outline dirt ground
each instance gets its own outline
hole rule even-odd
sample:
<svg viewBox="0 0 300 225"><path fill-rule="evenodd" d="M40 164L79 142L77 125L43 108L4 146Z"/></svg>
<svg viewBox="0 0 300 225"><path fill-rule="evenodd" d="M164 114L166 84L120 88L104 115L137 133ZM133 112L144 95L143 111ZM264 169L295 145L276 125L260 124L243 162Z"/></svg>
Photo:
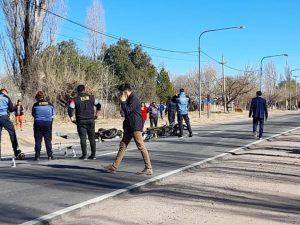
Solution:
<svg viewBox="0 0 300 225"><path fill-rule="evenodd" d="M300 135L300 131L298 130L291 134L285 135L271 141L265 141L247 150L229 156L224 159L204 165L200 168L190 170L168 178L158 183L144 187L138 192L126 194L110 199L66 215L59 219L55 220L50 224L61 225L94 225L98 224L113 225L133 225L137 224L142 225L156 224L171 225L195 224L215 225L219 224L226 225L277 225L300 224Z"/></svg>

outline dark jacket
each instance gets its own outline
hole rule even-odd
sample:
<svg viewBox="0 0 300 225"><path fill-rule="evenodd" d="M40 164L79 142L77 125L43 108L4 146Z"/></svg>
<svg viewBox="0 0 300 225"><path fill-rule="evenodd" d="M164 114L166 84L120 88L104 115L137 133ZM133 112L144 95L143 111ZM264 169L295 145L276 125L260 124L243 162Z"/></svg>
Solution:
<svg viewBox="0 0 300 225"><path fill-rule="evenodd" d="M251 102L249 113L249 117L257 118L261 119L268 118L268 113L266 101L265 99L259 96L254 98L253 98Z"/></svg>
<svg viewBox="0 0 300 225"><path fill-rule="evenodd" d="M35 103L34 104L32 108L32 116L34 117L34 121L38 121L51 122L55 113L54 112L54 107L50 102L43 100L41 100Z"/></svg>
<svg viewBox="0 0 300 225"><path fill-rule="evenodd" d="M158 117L159 109L159 107L154 105L155 104L150 104L149 109L149 117L154 118Z"/></svg>
<svg viewBox="0 0 300 225"><path fill-rule="evenodd" d="M123 124L123 128L125 132L127 132L131 133L137 131L143 131L143 125L141 113L141 106L139 99L132 93L131 93L126 102L122 102L121 105L122 110L124 113L125 118Z"/></svg>
<svg viewBox="0 0 300 225"><path fill-rule="evenodd" d="M22 105L19 106L20 108L18 111L18 105L16 105L14 109L15 115L16 116L20 116L24 115L24 109Z"/></svg>
<svg viewBox="0 0 300 225"><path fill-rule="evenodd" d="M72 117L74 115L74 111L75 111L76 119L77 121L86 120L94 120L95 118L94 106L95 107L96 107L98 112L99 111L101 110L101 104L95 99L93 95L90 95L86 93L79 93L77 97L73 98L70 102L68 109L68 113L69 117Z"/></svg>
<svg viewBox="0 0 300 225"><path fill-rule="evenodd" d="M173 99L169 99L166 104L168 114L169 113L176 113L177 107L176 103L176 99L172 98Z"/></svg>

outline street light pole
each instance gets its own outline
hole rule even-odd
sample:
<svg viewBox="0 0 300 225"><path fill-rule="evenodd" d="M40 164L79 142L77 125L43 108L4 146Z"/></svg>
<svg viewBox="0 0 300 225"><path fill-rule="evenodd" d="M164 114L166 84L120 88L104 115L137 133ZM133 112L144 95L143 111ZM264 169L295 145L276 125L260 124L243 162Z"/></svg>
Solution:
<svg viewBox="0 0 300 225"><path fill-rule="evenodd" d="M220 31L224 30L235 29L243 29L246 27L244 26L233 26L235 27L230 27L215 29L206 30L201 33L200 34L198 40L198 52L199 64L198 68L199 84L199 118L201 118L201 99L202 93L201 76L201 38L203 34L210 32Z"/></svg>
<svg viewBox="0 0 300 225"><path fill-rule="evenodd" d="M272 55L263 57L260 62L260 84L259 88L260 86L260 91L262 91L262 77L263 73L262 64L264 59L269 58L282 56L286 56L287 58L288 54L279 54L277 55Z"/></svg>

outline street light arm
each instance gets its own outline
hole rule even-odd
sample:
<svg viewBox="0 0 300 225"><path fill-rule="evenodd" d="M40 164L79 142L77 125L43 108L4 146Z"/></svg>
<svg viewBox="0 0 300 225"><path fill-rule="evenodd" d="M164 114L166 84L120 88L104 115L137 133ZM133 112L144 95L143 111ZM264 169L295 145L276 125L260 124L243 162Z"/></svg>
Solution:
<svg viewBox="0 0 300 225"><path fill-rule="evenodd" d="M284 56L288 57L288 54L279 54L275 55L272 55L263 57L261 60L261 65L262 63L262 62L264 59L273 57Z"/></svg>
<svg viewBox="0 0 300 225"><path fill-rule="evenodd" d="M275 57L284 56L288 57L288 54L278 54L276 55L272 55L263 57L260 62L260 90L262 90L262 74L263 72L262 69L263 71L262 66L263 60L267 58Z"/></svg>
<svg viewBox="0 0 300 225"><path fill-rule="evenodd" d="M199 65L198 69L199 69L199 87L199 118L201 118L201 97L202 93L201 80L201 42L201 38L204 33L218 31L233 29L243 29L246 27L244 26L234 26L232 27L227 27L223 28L215 29L206 30L200 33L198 41L198 49Z"/></svg>
<svg viewBox="0 0 300 225"><path fill-rule="evenodd" d="M295 71L299 71L300 69L293 69L289 71L291 72L290 73L294 72Z"/></svg>

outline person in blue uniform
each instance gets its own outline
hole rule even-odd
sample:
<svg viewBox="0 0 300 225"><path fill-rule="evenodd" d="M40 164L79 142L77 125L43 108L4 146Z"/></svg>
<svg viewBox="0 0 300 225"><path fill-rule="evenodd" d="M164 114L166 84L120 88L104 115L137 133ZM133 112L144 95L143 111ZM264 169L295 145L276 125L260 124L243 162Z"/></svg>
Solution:
<svg viewBox="0 0 300 225"><path fill-rule="evenodd" d="M34 127L35 149L35 159L37 162L40 158L40 156L42 140L44 138L47 153L48 159L49 160L50 160L54 159L52 149L52 125L53 119L55 114L54 107L50 102L45 99L45 95L43 91L38 91L35 97L35 98L37 102L33 104L32 111L32 115L34 118Z"/></svg>
<svg viewBox="0 0 300 225"><path fill-rule="evenodd" d="M11 100L8 96L8 91L5 89L1 89L0 92L0 142L1 140L1 135L3 127L5 129L6 129L9 134L12 146L14 153L15 156L17 157L21 151L19 150L18 149L18 142L14 126L9 117L9 112L14 112L14 108L13 104ZM0 153L1 155L1 151Z"/></svg>

